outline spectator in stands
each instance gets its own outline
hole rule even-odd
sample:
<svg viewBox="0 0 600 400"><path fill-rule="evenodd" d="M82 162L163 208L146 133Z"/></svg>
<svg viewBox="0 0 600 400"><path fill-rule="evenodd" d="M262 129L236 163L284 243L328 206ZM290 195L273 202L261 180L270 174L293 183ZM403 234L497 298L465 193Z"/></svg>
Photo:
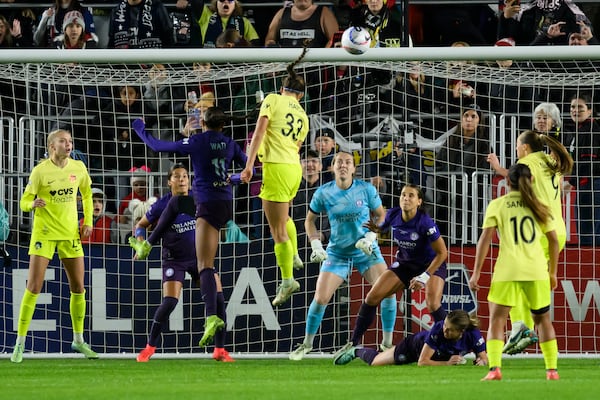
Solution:
<svg viewBox="0 0 600 400"><path fill-rule="evenodd" d="M90 34L85 31L85 22L83 16L79 11L74 10L68 12L63 19L62 33L56 36L53 42L56 48L61 49L75 49L96 48L97 42Z"/></svg>
<svg viewBox="0 0 600 400"><path fill-rule="evenodd" d="M336 364L343 365L358 357L370 366L397 365L404 365L417 362L419 366L442 366L466 364L467 360L463 357L469 353L475 353L474 365L483 366L487 365L488 361L486 350L485 341L479 328L479 321L475 315L471 315L463 310L452 310L444 320L436 322L430 331L425 330L405 337L397 344L383 352L370 348L359 348L353 347L338 356Z"/></svg>
<svg viewBox="0 0 600 400"><path fill-rule="evenodd" d="M596 45L600 44L600 42L594 35L592 30L590 26L587 25L582 21L578 23L580 26L580 32L572 32L569 36L569 46L592 45Z"/></svg>
<svg viewBox="0 0 600 400"><path fill-rule="evenodd" d="M108 42L107 47L123 49L126 48L166 48L173 47L174 43L173 25L168 12L164 4L159 0L121 0L119 4L111 11Z"/></svg>
<svg viewBox="0 0 600 400"><path fill-rule="evenodd" d="M436 219L443 235L451 235L449 228L451 223L457 226L464 224L471 228L470 219L470 213L475 211L468 207L466 211L462 206L463 196L468 196L469 200L477 194L471 193L470 185L472 174L477 171L490 171L487 162L487 156L490 152L489 136L481 108L477 104L472 104L463 108L460 123L450 130L445 143L436 155L436 170L438 174L436 185L437 194L436 201ZM456 192L448 183L458 172ZM461 184L464 179L468 179L468 193L463 193ZM457 234L452 236L453 240L469 240ZM449 204L455 204L455 209L450 211ZM462 217L465 213L467 217L467 222ZM484 189L479 185L480 190L482 195ZM454 202L449 201L454 196ZM478 206L479 212L483 209Z"/></svg>
<svg viewBox="0 0 600 400"><path fill-rule="evenodd" d="M332 181L334 178L332 162L336 152L337 148L335 140L335 133L332 129L324 127L326 128L320 128L316 133L314 139L314 147L321 159L322 169L321 179L323 184Z"/></svg>
<svg viewBox="0 0 600 400"><path fill-rule="evenodd" d="M570 121L565 122L564 126L565 144L573 155L575 172L569 180L569 184L565 189L576 188L578 197L577 212L579 243L585 246L600 246L600 124L593 117L592 99L589 93L578 93L571 98L570 105Z"/></svg>
<svg viewBox="0 0 600 400"><path fill-rule="evenodd" d="M564 144L563 139L563 135L561 134L562 120L560 111L557 105L553 103L545 102L539 104L534 110L533 119L534 117L534 130L540 133L550 136Z"/></svg>
<svg viewBox="0 0 600 400"><path fill-rule="evenodd" d="M2 10L1 16L5 18L7 22L5 24L7 34L8 32L12 37L12 45L6 47L12 47L29 48L34 47L33 35L37 18L33 10L21 4L19 7L14 7ZM2 41L0 40L0 48L3 48Z"/></svg>
<svg viewBox="0 0 600 400"><path fill-rule="evenodd" d="M390 0L370 0L352 9L350 17L350 26L359 26L367 29L371 35L371 47L403 47L413 46L409 36L404 38L405 32L403 25L403 17L398 6L393 5L394 1ZM389 8L387 3L390 3Z"/></svg>
<svg viewBox="0 0 600 400"><path fill-rule="evenodd" d="M520 0L506 0L505 4L501 5L503 9L499 16L498 27L498 38L512 37L518 45L539 45L544 44L567 45L569 36L573 32L581 32L581 27L578 22L584 22L587 27L591 25L587 17L572 0L538 1L533 1L522 5Z"/></svg>
<svg viewBox="0 0 600 400"><path fill-rule="evenodd" d="M312 262L322 263L317 282L316 290L307 314L304 341L289 356L290 360L299 361L313 349L313 342L322 320L327 306L336 291L350 276L354 268L372 285L384 275L387 268L376 240L378 236L366 226L371 221L375 225L383 224L385 219L385 211L375 188L367 182L355 179L356 167L353 155L346 152L338 152L333 160L335 180L321 186L312 197L305 222L305 229L310 241L312 250L310 258ZM392 347L394 327L397 309L395 293L388 293L380 299L381 318L383 327L382 348ZM331 223L331 236L326 251L323 247L316 224L319 213L326 213ZM379 302L373 308L373 320Z"/></svg>
<svg viewBox="0 0 600 400"><path fill-rule="evenodd" d="M103 191L98 188L92 188L93 216L93 231L89 237L81 239L82 243L118 243L118 229L114 220L109 216L105 212L106 197ZM80 226L83 226L83 217L80 221Z"/></svg>
<svg viewBox="0 0 600 400"><path fill-rule="evenodd" d="M188 117L185 125L181 132L182 135L188 137L194 134L202 131L202 123L203 115L209 107L214 107L216 101L213 92L204 92L198 100L199 101L191 106L188 111Z"/></svg>
<svg viewBox="0 0 600 400"><path fill-rule="evenodd" d="M92 42L98 43L98 38L95 32L95 27L92 13L90 8L82 6L79 0L55 0L55 6L48 9L43 12L41 19L34 34L34 41L37 46L42 47L54 47L53 43L56 37L64 33L64 19L67 14L72 11L79 11L83 17L83 26L85 30L86 37L89 37Z"/></svg>
<svg viewBox="0 0 600 400"><path fill-rule="evenodd" d="M146 201L149 195L148 188L148 177L147 173L151 171L145 165L139 168L133 167L130 171L131 173L130 182L132 189L130 193L121 199L121 202L119 206L117 219L119 223L127 223L131 214L129 211L129 203L133 198L143 202Z"/></svg>
<svg viewBox="0 0 600 400"><path fill-rule="evenodd" d="M200 18L196 20L201 34L201 46L211 48L217 47L216 41L219 35L227 30L234 30L238 32L243 39L255 46L260 45L260 39L255 29L250 20L243 16L243 11L241 3L237 0L212 0L208 4L204 5L200 13Z"/></svg>
<svg viewBox="0 0 600 400"><path fill-rule="evenodd" d="M305 39L309 41L308 47L330 47L334 34L339 30L339 26L335 16L330 9L322 5L318 5L314 4L313 0L294 0L291 4L286 4L274 15L265 38L265 44L268 48L269 46L292 47L303 47Z"/></svg>
<svg viewBox="0 0 600 400"><path fill-rule="evenodd" d="M16 18L12 20L12 25L4 15L0 15L0 48L24 48L31 47L32 43L30 40L31 38L24 34L22 29L20 20Z"/></svg>
<svg viewBox="0 0 600 400"><path fill-rule="evenodd" d="M321 176L322 168L322 161L317 152L313 150L307 150L301 159L302 173L302 180L292 206L292 217L296 225L298 235L299 249L304 249L309 245L305 232L304 222L309 209L309 205L314 193L323 183ZM315 222L317 230L320 234L320 239L323 243L327 243L329 235L329 224L326 215L320 215Z"/></svg>

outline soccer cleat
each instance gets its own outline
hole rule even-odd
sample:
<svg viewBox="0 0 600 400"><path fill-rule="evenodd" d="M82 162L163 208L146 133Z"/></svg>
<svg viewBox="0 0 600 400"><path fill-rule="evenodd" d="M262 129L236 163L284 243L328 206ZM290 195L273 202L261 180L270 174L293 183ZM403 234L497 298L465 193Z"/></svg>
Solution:
<svg viewBox="0 0 600 400"><path fill-rule="evenodd" d="M151 345L147 344L145 348L140 352L136 358L137 362L148 362L152 355L155 353L156 347Z"/></svg>
<svg viewBox="0 0 600 400"><path fill-rule="evenodd" d="M14 363L21 363L23 359L24 346L21 344L16 344L13 350L13 352L10 358L10 361Z"/></svg>
<svg viewBox="0 0 600 400"><path fill-rule="evenodd" d="M521 337L517 344L505 353L512 355L517 354L523 352L526 348L532 344L537 343L539 339L537 335L534 330L527 329L522 332Z"/></svg>
<svg viewBox="0 0 600 400"><path fill-rule="evenodd" d="M379 346L380 353L390 349L394 347L394 345L392 344L389 345L382 343Z"/></svg>
<svg viewBox="0 0 600 400"><path fill-rule="evenodd" d="M546 371L546 379L549 380L560 380L559 375L556 369L549 369L547 370Z"/></svg>
<svg viewBox="0 0 600 400"><path fill-rule="evenodd" d="M286 302L291 296L294 293L300 289L300 284L294 279L291 284L285 286L282 284L278 287L277 294L275 298L272 302L272 306L279 306Z"/></svg>
<svg viewBox="0 0 600 400"><path fill-rule="evenodd" d="M150 243L146 240L142 241L138 241L135 237L130 237L128 241L131 248L132 248L136 251L137 259L139 260L143 260L147 258L150 252L152 247Z"/></svg>
<svg viewBox="0 0 600 400"><path fill-rule="evenodd" d="M482 381L501 380L502 376L501 371L499 367L494 367L489 370L489 371L485 377L480 380Z"/></svg>
<svg viewBox="0 0 600 400"><path fill-rule="evenodd" d="M355 352L356 348L352 342L349 342L334 354L334 359L333 361L334 365L343 365L347 364L356 358Z"/></svg>
<svg viewBox="0 0 600 400"><path fill-rule="evenodd" d="M303 261L298 254L295 254L293 260L293 267L296 271L297 270L304 268L304 264Z"/></svg>
<svg viewBox="0 0 600 400"><path fill-rule="evenodd" d="M303 343L302 343L292 352L289 354L288 358L293 361L299 361L303 359L304 355L308 354L313 348Z"/></svg>
<svg viewBox="0 0 600 400"><path fill-rule="evenodd" d="M503 353L511 354L515 354L510 352L517 344L522 337L523 332L527 330L528 328L523 324L521 324L519 330L517 331L512 331L503 349Z"/></svg>
<svg viewBox="0 0 600 400"><path fill-rule="evenodd" d="M72 342L71 347L73 351L83 354L87 359L97 359L99 358L97 354L97 353L92 350L91 349L88 344L84 342L80 343Z"/></svg>
<svg viewBox="0 0 600 400"><path fill-rule="evenodd" d="M213 352L212 358L217 361L226 362L235 362L235 359L232 358L228 352L228 351L223 348L215 348Z"/></svg>
<svg viewBox="0 0 600 400"><path fill-rule="evenodd" d="M223 320L216 315L211 315L206 318L205 326L205 330L203 335L199 342L199 346L203 347L207 346L214 336L217 331L223 328L225 324Z"/></svg>

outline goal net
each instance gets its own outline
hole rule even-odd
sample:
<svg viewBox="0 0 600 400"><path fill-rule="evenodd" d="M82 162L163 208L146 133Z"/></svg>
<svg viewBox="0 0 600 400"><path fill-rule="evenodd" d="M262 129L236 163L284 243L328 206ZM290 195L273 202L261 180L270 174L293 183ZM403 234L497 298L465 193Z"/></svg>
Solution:
<svg viewBox="0 0 600 400"><path fill-rule="evenodd" d="M227 126L225 131L244 147L256 123L256 105L265 95L279 90L286 65L300 55L300 50L255 49L250 52L234 50L191 50L156 54L140 51L7 52L0 60L1 198L10 216L11 233L5 244L6 254L1 271L0 352L11 352L16 336L18 312L27 277L31 215L20 211L18 204L31 170L44 155L46 135L56 127L72 131L76 150L73 156L86 162L95 187L106 193L105 212L116 219L111 243L85 244L87 302L86 339L100 353L134 353L144 348L154 312L162 300L160 251L154 248L148 261L135 261L126 240L132 231L132 216L120 219L119 202L132 191L131 178L143 172L149 197L167 194L166 173L174 162L190 163L182 155L153 152L138 140L130 125L133 119L142 117L153 136L167 141L180 140L188 116L184 106L191 93L238 116L249 116ZM494 174L485 161L488 152L496 152L503 167L514 163L517 134L535 125L534 109L543 102L558 106L560 129L551 129L575 156L581 127L570 115L572 100L588 94L592 111L600 88L599 66L591 53L565 49L465 49L414 49L390 52L374 49L357 58L337 49L314 49L297 68L308 84L302 103L310 117L310 132L300 153L313 149L315 138L324 128L333 131L337 150L351 152L357 163L357 178L375 183L386 208L395 207L403 183L413 182L424 189L426 208L440 226L449 250L449 269L442 302L447 309L464 309L479 315L484 332L488 324L487 292L497 245L493 246L485 265L481 291L473 293L467 285L486 203L507 191L505 181ZM235 187L234 221L240 231L223 232L216 268L220 273L227 305L227 349L245 353L286 353L303 340L306 314L314 293L320 266L309 262L310 247L303 232L303 222L310 198L304 195L291 209L299 230L299 248L306 267L294 273L302 289L280 308L270 306L279 278L268 227L257 196L259 183ZM568 231L567 245L560 256L558 288L553 293L552 313L561 353L599 353L600 292L597 251L593 244L594 226L600 226L598 195L600 177L577 175L578 168L569 179L576 187L564 197L564 215ZM67 278L56 256L50 263L25 346L27 351L46 353L68 352L72 339ZM327 354L347 342L358 308L370 288L355 271L332 297L313 348ZM167 354L203 353L197 344L203 330L204 312L200 291L188 280L163 336L159 350ZM432 325L423 293L399 293L395 340ZM468 127L463 115L470 109L478 115L472 143L460 132ZM387 262L391 264L396 247L387 235L378 238ZM382 341L379 318L365 338L365 345L376 345ZM456 148L445 149L456 136Z"/></svg>

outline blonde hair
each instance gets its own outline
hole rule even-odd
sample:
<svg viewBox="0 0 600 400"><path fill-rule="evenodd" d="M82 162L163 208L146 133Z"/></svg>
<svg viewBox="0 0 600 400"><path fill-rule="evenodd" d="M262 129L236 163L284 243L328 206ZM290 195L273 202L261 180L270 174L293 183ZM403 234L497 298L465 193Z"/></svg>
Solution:
<svg viewBox="0 0 600 400"><path fill-rule="evenodd" d="M51 144L55 141L60 134L65 133L71 136L71 132L64 129L57 129L55 130L50 132L47 137L47 149L49 153Z"/></svg>

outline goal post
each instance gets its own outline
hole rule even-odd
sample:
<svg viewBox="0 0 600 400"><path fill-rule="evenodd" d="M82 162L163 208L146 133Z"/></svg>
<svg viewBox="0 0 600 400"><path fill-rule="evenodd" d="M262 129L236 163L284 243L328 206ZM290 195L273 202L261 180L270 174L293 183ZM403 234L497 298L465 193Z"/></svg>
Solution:
<svg viewBox="0 0 600 400"><path fill-rule="evenodd" d="M338 149L352 153L357 163L357 178L375 183L387 208L395 206L403 183L414 182L424 188L426 209L439 224L449 247L449 271L442 302L447 309L462 308L479 315L484 332L488 326L487 289L474 294L467 285L486 203L507 191L506 183L484 166L466 168L476 153L447 161L447 170L440 170L439 151L456 131L464 109L477 109L487 149L496 153L505 167L514 162L516 137L520 131L532 128L534 108L543 101L557 104L562 118L561 133L577 135L564 129L570 125L569 105L573 94L590 93L593 107L600 99L600 53L592 46L491 47L371 49L359 57L338 49L311 49L296 69L307 81L307 94L302 102L310 117L310 131L300 153L314 148L314 138L321 129L332 129ZM158 196L167 193L165 174L174 161L188 161L177 154L156 154L137 141L130 127L132 119L144 117L151 134L164 140L179 140L187 115L183 107L191 90L200 95L210 92L225 111L242 117L255 109L262 96L279 90L286 66L300 55L301 49L259 49L63 50L3 50L0 54L0 155L0 197L10 216L11 234L5 245L13 260L1 269L0 353L13 350L19 307L27 276L31 216L17 208L30 171L44 154L48 132L58 126L72 131L77 155L87 163L94 186L107 193L107 213L116 215L121 198L129 192L130 168L148 166L149 192ZM280 278L267 225L256 196L257 185L241 185L235 189L234 220L250 241L222 243L217 260L228 308L226 348L241 353L286 353L303 340L307 310L313 297L320 266L308 262L311 250L304 235L299 235L300 255L306 266L295 273L302 290L279 309L270 305ZM134 261L125 240L132 230L131 222L118 224L117 243L85 245L87 302L86 334L95 351L112 354L137 352L145 345L152 318L162 296L159 250L154 249L147 262ZM600 280L597 249L580 243L580 228L600 223L598 219L582 212L582 193L576 190L564 197L564 214L568 231L567 246L560 256L558 289L553 293L552 312L561 354L599 354ZM25 347L37 353L68 352L71 335L67 279L56 257L51 261ZM328 353L347 342L358 308L370 288L357 273L334 294L314 343L315 350ZM161 351L167 354L191 354L205 352L196 345L204 327L203 307L199 289L186 280L180 301L163 333ZM423 293L416 292L407 303L407 293L399 293L395 340L432 325ZM257 121L254 117L227 125L226 132L244 146ZM481 283L488 288L497 248L495 244L486 261ZM386 235L379 239L387 263L392 263L396 245ZM364 342L373 347L381 341L381 325L378 317ZM128 106L121 96L123 88L132 88L136 96ZM496 60L514 60L511 67L500 67ZM292 215L300 228L303 217ZM310 198L297 205L307 207ZM564 143L572 152L574 143Z"/></svg>

